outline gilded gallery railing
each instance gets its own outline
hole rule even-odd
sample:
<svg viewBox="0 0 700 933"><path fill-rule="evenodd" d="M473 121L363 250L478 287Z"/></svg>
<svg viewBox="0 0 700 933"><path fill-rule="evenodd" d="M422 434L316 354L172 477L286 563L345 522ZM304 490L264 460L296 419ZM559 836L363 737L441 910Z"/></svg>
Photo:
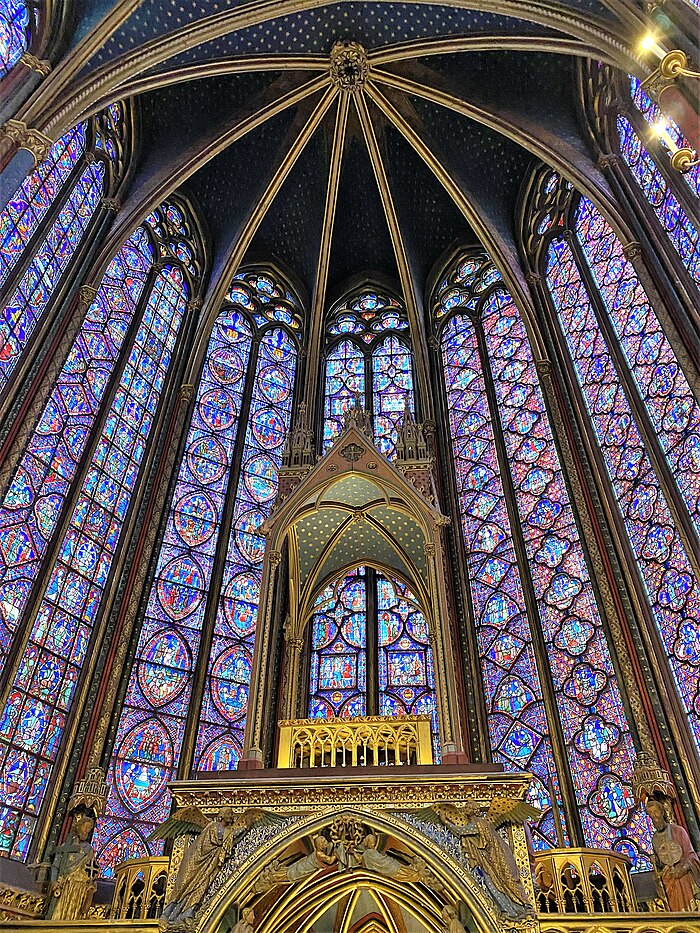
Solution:
<svg viewBox="0 0 700 933"><path fill-rule="evenodd" d="M542 851L535 854L535 874L537 909L542 914L576 914L625 913L636 912L637 906L629 872L630 864L627 856L610 850L572 848Z"/></svg>
<svg viewBox="0 0 700 933"><path fill-rule="evenodd" d="M131 920L154 919L160 916L165 896L168 870L170 859L166 856L129 859L118 864L115 869L115 886L111 914L114 919Z"/></svg>
<svg viewBox="0 0 700 933"><path fill-rule="evenodd" d="M420 765L433 764L431 725L430 715L421 716L342 718L280 721L280 731L278 761L278 768L344 767Z"/></svg>

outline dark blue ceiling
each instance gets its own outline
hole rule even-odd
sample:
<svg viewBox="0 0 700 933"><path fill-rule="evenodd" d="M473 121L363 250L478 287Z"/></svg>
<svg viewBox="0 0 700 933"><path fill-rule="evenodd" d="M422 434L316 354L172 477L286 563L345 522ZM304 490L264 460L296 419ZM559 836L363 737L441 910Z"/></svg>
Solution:
<svg viewBox="0 0 700 933"><path fill-rule="evenodd" d="M327 54L334 41L345 38L359 41L369 49L411 40L478 33L529 34L547 34L547 30L533 23L491 13L440 5L343 0L335 3L269 20L256 26L235 31L179 55L175 60L179 65L233 55L289 53ZM210 15L235 8L239 4L205 0L145 0L100 49L88 67L96 67L151 40ZM601 16L610 15L598 0L569 0L569 6Z"/></svg>

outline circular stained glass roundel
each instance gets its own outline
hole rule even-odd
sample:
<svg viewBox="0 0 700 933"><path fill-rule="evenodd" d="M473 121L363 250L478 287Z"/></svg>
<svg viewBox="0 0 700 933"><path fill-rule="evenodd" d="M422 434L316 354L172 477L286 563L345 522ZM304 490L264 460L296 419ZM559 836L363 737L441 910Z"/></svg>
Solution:
<svg viewBox="0 0 700 933"><path fill-rule="evenodd" d="M285 420L273 408L264 408L254 412L252 419L252 431L255 438L264 450L274 450L282 445L286 432Z"/></svg>
<svg viewBox="0 0 700 933"><path fill-rule="evenodd" d="M224 388L216 388L206 393L201 399L199 405L199 411L203 421L212 429L218 431L224 430L232 425L236 417L236 409L233 397Z"/></svg>
<svg viewBox="0 0 700 933"><path fill-rule="evenodd" d="M181 498L176 505L174 517L175 528L183 542L190 547L197 547L209 539L215 530L216 517L216 509L210 498L202 493L194 492Z"/></svg>
<svg viewBox="0 0 700 933"><path fill-rule="evenodd" d="M233 385L239 382L244 371L243 357L230 347L220 347L209 356L208 363L209 368L212 375L215 380L223 385Z"/></svg>
<svg viewBox="0 0 700 933"><path fill-rule="evenodd" d="M253 564L261 563L264 556L265 545L264 538L258 533L258 529L265 519L265 515L259 510L251 509L241 515L237 520L235 526L236 543L243 557L247 558Z"/></svg>
<svg viewBox="0 0 700 933"><path fill-rule="evenodd" d="M262 503L273 497L276 492L278 471L277 466L269 456L259 455L248 461L245 472L245 485L248 491L255 501Z"/></svg>
<svg viewBox="0 0 700 933"><path fill-rule="evenodd" d="M185 618L193 612L202 600L204 583L201 568L190 556L184 555L175 559L168 564L161 573L157 586L158 597L162 608L169 617L175 620L180 620Z"/></svg>
<svg viewBox="0 0 700 933"><path fill-rule="evenodd" d="M134 727L124 738L117 750L117 761L115 769L117 787L121 796L129 808L137 812L143 810L163 791L173 763L172 745L165 729L157 720L151 719Z"/></svg>
<svg viewBox="0 0 700 933"><path fill-rule="evenodd" d="M138 681L146 699L155 707L161 707L175 698L186 682L190 668L190 653L180 637L174 630L166 630L158 633L145 645L138 669Z"/></svg>
<svg viewBox="0 0 700 933"><path fill-rule="evenodd" d="M227 456L224 447L215 437L203 437L194 441L190 446L187 452L187 461L190 469L199 482L205 485L209 485L221 478L227 467Z"/></svg>
<svg viewBox="0 0 700 933"><path fill-rule="evenodd" d="M262 395L271 402L278 404L288 398L291 392L291 384L289 376L286 371L279 367L274 365L270 365L262 368L259 373L259 384Z"/></svg>
<svg viewBox="0 0 700 933"><path fill-rule="evenodd" d="M223 651L216 660L212 668L211 681L211 692L214 703L221 715L229 722L234 722L245 714L252 666L248 653L240 646L234 646Z"/></svg>
<svg viewBox="0 0 700 933"><path fill-rule="evenodd" d="M232 580L227 589L224 598L224 613L233 635L238 636L244 636L250 633L255 625L256 613L260 592L258 576L252 573L241 573Z"/></svg>

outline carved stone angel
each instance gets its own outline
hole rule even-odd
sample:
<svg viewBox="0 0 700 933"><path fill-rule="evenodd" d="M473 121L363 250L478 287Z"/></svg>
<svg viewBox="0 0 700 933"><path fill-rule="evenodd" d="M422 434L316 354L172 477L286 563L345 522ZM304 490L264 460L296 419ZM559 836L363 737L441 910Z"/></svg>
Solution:
<svg viewBox="0 0 700 933"><path fill-rule="evenodd" d="M148 839L173 839L187 834L194 837L186 851L179 869L171 896L163 909L161 928L172 931L187 930L194 926L194 919L197 911L222 865L230 856L237 840L256 823L265 820L278 818L259 809L250 809L238 815L229 807L222 807L213 819L206 816L196 807L186 807L169 817Z"/></svg>
<svg viewBox="0 0 700 933"><path fill-rule="evenodd" d="M517 824L539 816L541 811L521 801L508 799L494 799L485 815L481 816L479 804L468 802L461 808L451 804L438 804L415 813L421 819L442 824L460 839L462 849L468 860L471 868L479 872L486 888L501 913L511 919L519 919L534 914L534 907L522 883L512 850L506 841L497 831L500 826L509 823Z"/></svg>

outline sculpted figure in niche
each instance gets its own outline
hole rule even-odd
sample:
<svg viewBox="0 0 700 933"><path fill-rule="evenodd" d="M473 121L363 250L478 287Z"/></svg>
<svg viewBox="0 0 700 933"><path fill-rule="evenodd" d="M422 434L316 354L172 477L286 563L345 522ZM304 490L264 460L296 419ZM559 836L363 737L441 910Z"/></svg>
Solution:
<svg viewBox="0 0 700 933"><path fill-rule="evenodd" d="M254 912L252 908L244 908L241 913L241 917L233 928L231 933L253 933L253 924L255 917Z"/></svg>
<svg viewBox="0 0 700 933"><path fill-rule="evenodd" d="M258 821L280 819L257 809L250 809L237 815L230 806L221 808L212 820L195 807L188 807L176 812L152 834L148 841L156 838L165 839L175 838L187 834L195 837L187 849L181 862L170 898L164 907L161 920L161 928L169 931L186 930L194 927L196 914L214 880L225 862L231 856L235 843Z"/></svg>
<svg viewBox="0 0 700 933"><path fill-rule="evenodd" d="M49 916L53 920L74 921L86 918L97 888L95 880L98 870L94 858L94 850L88 840L95 826L95 817L90 813L76 811L73 816L70 834L66 843L56 848L52 861L51 871Z"/></svg>
<svg viewBox="0 0 700 933"><path fill-rule="evenodd" d="M700 858L693 848L688 834L684 828L669 820L666 800L650 797L645 804L645 809L651 820L655 830L652 839L652 843L655 857L657 882L668 904L669 910L674 911L698 910L700 903Z"/></svg>
<svg viewBox="0 0 700 933"><path fill-rule="evenodd" d="M444 926L445 933L466 933L465 927L460 921L457 908L451 905L445 905L442 911L441 916Z"/></svg>
<svg viewBox="0 0 700 933"><path fill-rule="evenodd" d="M520 919L534 915L534 906L522 882L513 852L507 842L497 830L501 826L510 823L521 824L527 819L535 819L541 811L519 800L496 799L491 804L486 814L481 816L479 804L468 802L461 808L451 804L438 804L416 812L416 816L424 820L442 824L460 840L461 846L472 870L480 876L485 887L501 914L511 919Z"/></svg>

